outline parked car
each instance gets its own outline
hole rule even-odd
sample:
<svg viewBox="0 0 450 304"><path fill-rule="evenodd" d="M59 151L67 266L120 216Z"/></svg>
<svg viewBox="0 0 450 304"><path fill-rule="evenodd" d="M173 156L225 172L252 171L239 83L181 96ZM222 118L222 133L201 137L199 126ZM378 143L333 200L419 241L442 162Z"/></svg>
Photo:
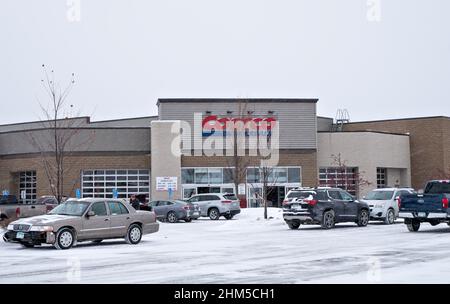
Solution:
<svg viewBox="0 0 450 304"><path fill-rule="evenodd" d="M44 199L39 198L33 203L29 204L25 204L19 201L15 195L2 195L0 198L0 221L11 220L45 214L56 206L57 202Z"/></svg>
<svg viewBox="0 0 450 304"><path fill-rule="evenodd" d="M179 200L166 200L168 201L161 200L158 201L153 201L148 204L149 209L154 211L158 219L162 220L166 220L171 223L174 223L182 220L186 222L190 222L194 219L200 218L200 210L198 204L195 204Z"/></svg>
<svg viewBox="0 0 450 304"><path fill-rule="evenodd" d="M370 216L371 220L380 220L387 224L394 224L396 219L398 218L399 210L397 199L400 195L413 194L415 189L409 188L381 188L373 190L366 195L361 201L365 202L369 204L370 210Z"/></svg>
<svg viewBox="0 0 450 304"><path fill-rule="evenodd" d="M369 207L367 203L361 202L355 199L352 195L345 191L337 188L312 188L308 189L300 190L296 198L283 204L283 217L290 229L298 229L303 224L317 224L326 229L330 229L334 227L335 223L350 222L354 222L359 226L367 226L369 219Z"/></svg>
<svg viewBox="0 0 450 304"><path fill-rule="evenodd" d="M449 208L450 192L450 180L432 180L427 183L423 192L423 193L403 195L398 198L399 211L399 217L404 218L404 221L409 231L414 232L419 231L421 223L426 222L434 226L442 223L446 223L450 225L450 212Z"/></svg>
<svg viewBox="0 0 450 304"><path fill-rule="evenodd" d="M8 225L7 230L3 237L4 241L19 243L26 247L44 244L52 244L58 249L70 249L76 242L89 241L100 242L104 239L123 238L130 244L136 244L140 242L142 235L157 232L159 228L154 212L142 211L137 211L122 200L118 199L87 198L76 200L69 200L50 211L49 214L22 219L13 222Z"/></svg>
<svg viewBox="0 0 450 304"><path fill-rule="evenodd" d="M227 220L231 220L235 215L240 213L240 203L238 199L235 194L231 193L211 193L207 194L202 194L194 195L186 201L189 203L197 204L200 209L200 217L208 217L212 220L217 220L223 215Z"/></svg>

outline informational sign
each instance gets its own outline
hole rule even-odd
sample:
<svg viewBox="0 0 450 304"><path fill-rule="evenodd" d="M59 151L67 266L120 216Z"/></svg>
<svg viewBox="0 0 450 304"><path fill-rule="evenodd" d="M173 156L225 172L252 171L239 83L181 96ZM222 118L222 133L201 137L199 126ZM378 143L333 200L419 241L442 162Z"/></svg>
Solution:
<svg viewBox="0 0 450 304"><path fill-rule="evenodd" d="M20 198L23 200L27 199L26 198L26 191L24 190L23 189L20 193Z"/></svg>
<svg viewBox="0 0 450 304"><path fill-rule="evenodd" d="M239 184L238 187L238 195L245 195L246 193L246 189L245 184Z"/></svg>
<svg viewBox="0 0 450 304"><path fill-rule="evenodd" d="M9 190L6 190L6 189L2 191L2 195L4 196L8 196L9 194Z"/></svg>
<svg viewBox="0 0 450 304"><path fill-rule="evenodd" d="M112 192L114 200L115 199L119 198L118 197L118 191L115 187Z"/></svg>
<svg viewBox="0 0 450 304"><path fill-rule="evenodd" d="M77 188L75 192L76 192L76 198L80 199L81 197L81 192L79 188Z"/></svg>
<svg viewBox="0 0 450 304"><path fill-rule="evenodd" d="M171 190L172 191L177 191L177 177L156 177L156 191L169 191L170 188Z"/></svg>

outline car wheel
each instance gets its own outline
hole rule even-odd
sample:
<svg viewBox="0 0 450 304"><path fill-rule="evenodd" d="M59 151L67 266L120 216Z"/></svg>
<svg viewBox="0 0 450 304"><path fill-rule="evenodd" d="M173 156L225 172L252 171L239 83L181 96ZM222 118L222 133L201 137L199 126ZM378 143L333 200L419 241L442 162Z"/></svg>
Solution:
<svg viewBox="0 0 450 304"><path fill-rule="evenodd" d="M322 228L326 229L330 229L334 227L335 225L335 215L334 211L330 210L328 211L326 211L323 215L322 223L321 224Z"/></svg>
<svg viewBox="0 0 450 304"><path fill-rule="evenodd" d="M191 222L192 220L192 218L187 218L183 220L186 222Z"/></svg>
<svg viewBox="0 0 450 304"><path fill-rule="evenodd" d="M393 209L389 209L387 212L386 217L384 221L384 223L390 225L395 223L395 214Z"/></svg>
<svg viewBox="0 0 450 304"><path fill-rule="evenodd" d="M220 218L220 214L218 209L216 208L211 208L208 213L208 217L209 216L211 220L218 220Z"/></svg>
<svg viewBox="0 0 450 304"><path fill-rule="evenodd" d="M406 223L407 227L410 232L417 232L420 228L420 222L416 220L411 220Z"/></svg>
<svg viewBox="0 0 450 304"><path fill-rule="evenodd" d="M172 211L170 211L167 215L167 221L170 223L174 223L178 222L178 219L176 213Z"/></svg>
<svg viewBox="0 0 450 304"><path fill-rule="evenodd" d="M92 242L97 244L102 242L104 240L100 239L96 239L98 240L93 240Z"/></svg>
<svg viewBox="0 0 450 304"><path fill-rule="evenodd" d="M130 226L127 233L126 238L127 243L132 244L137 244L141 241L142 235L142 230L140 226L136 224L134 224Z"/></svg>
<svg viewBox="0 0 450 304"><path fill-rule="evenodd" d="M361 210L359 214L358 219L357 225L360 227L364 227L368 225L369 219L369 212L367 210L363 209L364 210Z"/></svg>
<svg viewBox="0 0 450 304"><path fill-rule="evenodd" d="M62 228L57 232L56 237L55 245L54 245L57 249L64 250L71 248L74 244L75 243L75 239L74 234L72 230L68 228Z"/></svg>
<svg viewBox="0 0 450 304"><path fill-rule="evenodd" d="M231 215L226 215L224 216L227 220L231 220L233 217L233 215L229 214Z"/></svg>
<svg viewBox="0 0 450 304"><path fill-rule="evenodd" d="M33 248L34 246L34 244L22 243L21 242L22 247L27 248Z"/></svg>
<svg viewBox="0 0 450 304"><path fill-rule="evenodd" d="M291 222L287 222L289 228L293 230L295 230L299 229L300 225L300 222L289 221Z"/></svg>

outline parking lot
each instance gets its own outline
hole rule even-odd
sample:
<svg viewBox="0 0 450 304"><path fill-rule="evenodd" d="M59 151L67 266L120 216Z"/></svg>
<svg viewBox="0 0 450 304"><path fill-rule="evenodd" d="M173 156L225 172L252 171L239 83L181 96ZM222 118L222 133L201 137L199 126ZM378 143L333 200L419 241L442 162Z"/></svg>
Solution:
<svg viewBox="0 0 450 304"><path fill-rule="evenodd" d="M120 240L105 241L99 245L87 242L68 250L57 250L50 246L25 249L16 244L0 243L1 266L0 271L0 283L200 283L359 283L450 283L450 278L444 274L450 273L450 227L444 224L434 227L425 224L419 233L410 233L401 222L388 226L376 222L363 229L351 224L338 224L334 230L323 230L316 226L303 226L297 231L291 230L283 223L281 209L269 209L269 215L273 218L267 221L262 219L263 209L247 209L230 221L223 219L215 222L205 218L189 223L161 224L159 233L144 236L142 242L134 247Z"/></svg>

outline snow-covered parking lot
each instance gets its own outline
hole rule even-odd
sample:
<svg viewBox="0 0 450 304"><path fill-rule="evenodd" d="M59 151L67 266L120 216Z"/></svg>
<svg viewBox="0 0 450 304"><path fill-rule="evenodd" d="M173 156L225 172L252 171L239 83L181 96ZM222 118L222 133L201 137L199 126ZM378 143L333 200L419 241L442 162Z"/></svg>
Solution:
<svg viewBox="0 0 450 304"><path fill-rule="evenodd" d="M374 222L364 229L351 224L338 224L334 230L325 231L316 226L304 226L298 231L289 230L282 220L281 209L269 209L269 214L273 219L266 221L262 219L263 209L246 209L232 221L202 219L188 223L169 224L163 222L158 233L145 236L139 245L131 246L120 240L106 241L102 244L82 243L70 250L62 251L46 246L24 250L20 245L1 242L0 247L1 266L0 271L0 283L238 283L411 283L450 283L450 227L443 225L433 227L426 225L417 233L410 233L402 223L387 226Z"/></svg>

